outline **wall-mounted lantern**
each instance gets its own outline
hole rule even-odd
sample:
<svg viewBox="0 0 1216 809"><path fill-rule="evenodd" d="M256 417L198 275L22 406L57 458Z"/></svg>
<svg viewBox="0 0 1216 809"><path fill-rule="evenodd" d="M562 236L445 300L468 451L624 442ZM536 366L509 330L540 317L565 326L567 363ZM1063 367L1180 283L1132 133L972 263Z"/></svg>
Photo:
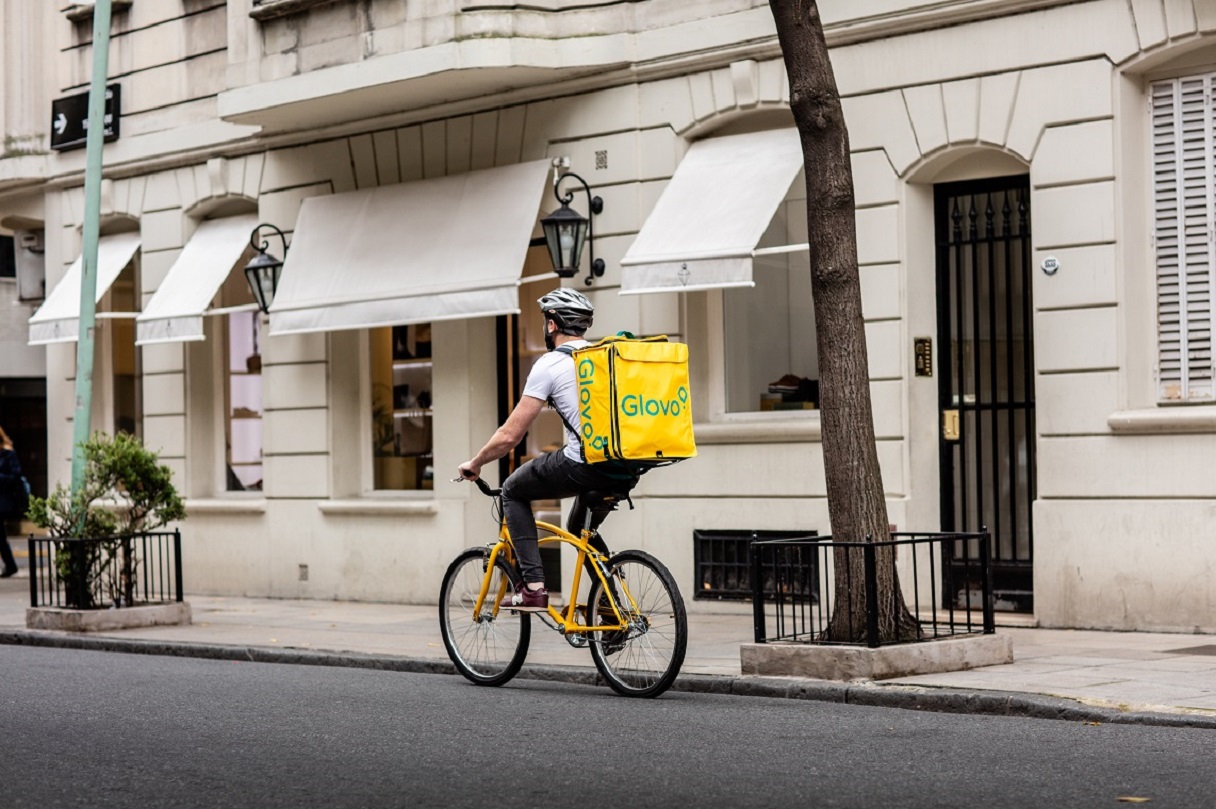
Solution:
<svg viewBox="0 0 1216 809"><path fill-rule="evenodd" d="M577 174L567 172L554 175L554 196L561 203L561 207L541 220L544 237L555 272L560 278L571 278L578 274L584 243L589 247L590 269L584 284L591 287L594 278L604 276L605 262L594 257L593 236L593 217L603 211L603 200L598 196L593 196L588 184ZM560 192L560 184L569 177L580 183L587 194L590 219L584 217L568 206L574 197L574 191ZM555 160L555 170L562 164Z"/></svg>
<svg viewBox="0 0 1216 809"><path fill-rule="evenodd" d="M261 222L252 230L250 244L257 252L244 269L248 284L260 310L264 313L268 313L277 289L283 261L267 251L269 243L264 240L259 241L261 229L267 228L276 233L282 242L284 259L289 247L285 236L281 230L273 225Z"/></svg>

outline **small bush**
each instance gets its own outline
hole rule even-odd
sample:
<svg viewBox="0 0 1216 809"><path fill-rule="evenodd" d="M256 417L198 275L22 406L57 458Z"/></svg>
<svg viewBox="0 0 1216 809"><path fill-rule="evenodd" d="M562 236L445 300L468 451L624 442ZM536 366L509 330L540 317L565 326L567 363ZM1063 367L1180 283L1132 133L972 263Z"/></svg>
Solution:
<svg viewBox="0 0 1216 809"><path fill-rule="evenodd" d="M83 484L75 494L59 484L47 498L32 497L26 517L56 538L115 539L111 542L93 543L57 553L56 570L67 586L69 606L85 609L95 606L94 591L105 588L114 605L135 603L135 565L129 536L150 531L186 517L184 505L171 480L173 471L159 463L157 454L144 447L137 437L122 433L112 437L99 432L82 445L85 462Z"/></svg>

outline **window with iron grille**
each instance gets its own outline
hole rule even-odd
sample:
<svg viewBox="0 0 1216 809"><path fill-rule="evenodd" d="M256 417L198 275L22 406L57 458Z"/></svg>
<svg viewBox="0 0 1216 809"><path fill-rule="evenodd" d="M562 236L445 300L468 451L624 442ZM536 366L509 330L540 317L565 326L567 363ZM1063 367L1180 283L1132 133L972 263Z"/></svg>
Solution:
<svg viewBox="0 0 1216 809"><path fill-rule="evenodd" d="M750 568L750 545L753 540L786 539L818 535L816 531L730 530L694 530L694 600L751 600L752 586ZM796 587L802 595L813 594L818 590L817 577L812 569L814 565L814 554L809 553L805 580L783 585ZM767 563L762 573L764 580L760 585L768 592L776 588L772 564Z"/></svg>
<svg viewBox="0 0 1216 809"><path fill-rule="evenodd" d="M1150 90L1154 208L1154 243L1156 255L1158 338L1158 379L1160 400L1174 402L1212 401L1216 396L1212 346L1213 301L1216 297L1216 108L1213 103L1216 72L1152 83Z"/></svg>

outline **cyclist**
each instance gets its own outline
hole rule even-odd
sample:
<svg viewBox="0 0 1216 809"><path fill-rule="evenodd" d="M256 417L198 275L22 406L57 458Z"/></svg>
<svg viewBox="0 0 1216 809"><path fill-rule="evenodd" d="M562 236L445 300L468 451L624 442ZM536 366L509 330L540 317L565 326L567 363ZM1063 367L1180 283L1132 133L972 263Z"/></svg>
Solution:
<svg viewBox="0 0 1216 809"><path fill-rule="evenodd" d="M525 586L505 600L502 606L527 612L543 611L549 605L538 543L538 533L532 509L533 500L565 498L600 489L625 494L638 483L637 475L626 469L605 469L584 462L578 435L568 432L565 446L519 466L502 485L502 498L505 520L517 553L520 570ZM562 345L573 349L589 345L584 336L593 323L594 306L586 296L569 288L558 288L538 299L544 319L546 354L537 361L528 376L522 396L509 417L474 457L459 466L462 478L476 480L485 464L505 456L525 435L545 405L550 400L566 424L575 427L580 421L574 360L567 352L555 350ZM566 529L577 535L582 530L588 506L579 497L571 511ZM598 528L612 508L592 506L592 530ZM602 553L609 553L605 543L596 533L590 543Z"/></svg>

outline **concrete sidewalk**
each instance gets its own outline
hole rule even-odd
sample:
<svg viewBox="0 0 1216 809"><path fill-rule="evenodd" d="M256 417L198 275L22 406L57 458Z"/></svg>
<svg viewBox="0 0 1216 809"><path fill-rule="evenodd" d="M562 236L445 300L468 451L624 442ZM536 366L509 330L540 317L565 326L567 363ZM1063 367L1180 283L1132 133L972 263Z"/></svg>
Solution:
<svg viewBox="0 0 1216 809"><path fill-rule="evenodd" d="M1201 726L1216 729L1216 636L1060 630L1008 627L997 629L1013 638L1015 663L965 671L870 682L840 683L807 679L743 677L740 670L740 644L752 641L750 606L690 603L690 642L678 689L818 699L934 710L1038 716L1079 720ZM2 644L67 646L117 651L381 668L411 671L453 671L440 637L435 606L245 598L188 595L193 611L193 625L81 634L30 631L24 627L29 583L24 569L18 576L0 581L0 657L7 653ZM570 647L561 636L536 623L524 676L592 683L596 676L588 651Z"/></svg>

